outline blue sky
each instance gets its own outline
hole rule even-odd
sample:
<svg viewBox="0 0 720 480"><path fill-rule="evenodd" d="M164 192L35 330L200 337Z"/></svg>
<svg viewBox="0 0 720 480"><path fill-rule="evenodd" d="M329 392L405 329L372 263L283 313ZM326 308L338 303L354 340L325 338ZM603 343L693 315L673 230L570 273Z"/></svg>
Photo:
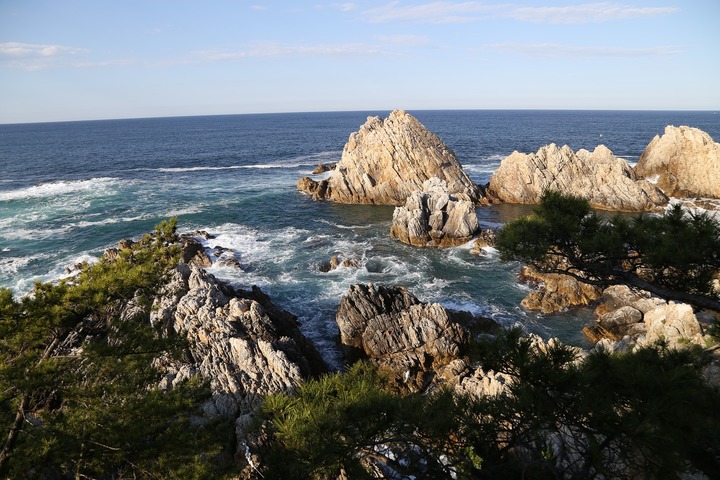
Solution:
<svg viewBox="0 0 720 480"><path fill-rule="evenodd" d="M628 0L620 2L522 1L372 1L338 2L195 0L100 1L96 0L0 0L0 123L115 118L267 112L414 109L720 109L720 0Z"/></svg>

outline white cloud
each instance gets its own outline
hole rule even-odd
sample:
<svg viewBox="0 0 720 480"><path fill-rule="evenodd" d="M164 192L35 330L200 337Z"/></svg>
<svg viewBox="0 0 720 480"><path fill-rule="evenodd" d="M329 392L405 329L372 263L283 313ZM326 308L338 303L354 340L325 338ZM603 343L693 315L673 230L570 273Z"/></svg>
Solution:
<svg viewBox="0 0 720 480"><path fill-rule="evenodd" d="M496 5L490 5L477 2L434 2L417 5L404 6L398 1L394 1L384 6L373 8L363 12L363 18L372 23L382 23L394 21L416 23L463 23L473 21L479 16L489 16L497 13L504 6Z"/></svg>
<svg viewBox="0 0 720 480"><path fill-rule="evenodd" d="M250 8L251 10L258 11L263 11L267 10L267 6L259 5L251 5Z"/></svg>
<svg viewBox="0 0 720 480"><path fill-rule="evenodd" d="M316 5L316 9L330 9L339 10L345 12L353 11L358 8L357 4L349 2L345 2L343 3L320 4Z"/></svg>
<svg viewBox="0 0 720 480"><path fill-rule="evenodd" d="M495 4L473 1L458 2L442 1L411 5L404 5L399 1L393 1L383 6L369 9L363 12L364 20L373 23L399 22L418 23L465 23L494 18L502 18L525 22L561 24L574 24L593 23L661 15L676 13L679 9L672 7L636 7L610 2L589 3L559 7L542 6L530 7L513 4Z"/></svg>
<svg viewBox="0 0 720 480"><path fill-rule="evenodd" d="M411 47L416 46L420 46L428 44L428 40L426 37L417 35L392 35L388 36L380 36L376 37L379 41L385 44L391 44L393 45Z"/></svg>
<svg viewBox="0 0 720 480"><path fill-rule="evenodd" d="M0 43L0 62L13 68L17 68L27 70L39 70L51 67L74 56L88 54L89 50L81 48L70 47L61 45L43 44L35 44L15 42Z"/></svg>
<svg viewBox="0 0 720 480"><path fill-rule="evenodd" d="M671 14L680 10L673 7L649 7L641 8L606 2L601 2L557 7L523 7L513 8L508 15L515 20L539 23L568 24L598 23L602 22Z"/></svg>
<svg viewBox="0 0 720 480"><path fill-rule="evenodd" d="M45 58L86 53L89 50L78 48L70 47L59 45L37 44L32 44L15 42L0 43L0 57L19 58Z"/></svg>
<svg viewBox="0 0 720 480"><path fill-rule="evenodd" d="M535 57L631 57L662 56L675 55L680 53L682 49L676 46L668 46L645 48L605 47L576 46L557 44L492 44L485 47L487 49L519 54Z"/></svg>

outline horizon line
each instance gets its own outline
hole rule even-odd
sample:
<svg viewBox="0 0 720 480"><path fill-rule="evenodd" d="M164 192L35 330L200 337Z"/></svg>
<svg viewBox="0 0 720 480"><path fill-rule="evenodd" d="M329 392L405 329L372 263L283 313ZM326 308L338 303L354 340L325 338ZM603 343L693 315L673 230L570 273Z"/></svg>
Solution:
<svg viewBox="0 0 720 480"><path fill-rule="evenodd" d="M68 120L58 120L7 122L0 121L0 126L26 125L39 124L97 122L112 121L147 120L172 119L207 117L236 116L277 115L308 114L353 113L391 112L395 110L402 110L408 112L462 112L485 111L515 111L578 112L700 112L712 112L717 113L720 109L683 109L649 108L645 109L633 108L622 108L618 109L606 108L528 108L517 107L513 108L420 108L414 109L394 108L390 109L336 110L307 110L268 112L222 113L192 114L164 115L135 116L127 117L104 117Z"/></svg>

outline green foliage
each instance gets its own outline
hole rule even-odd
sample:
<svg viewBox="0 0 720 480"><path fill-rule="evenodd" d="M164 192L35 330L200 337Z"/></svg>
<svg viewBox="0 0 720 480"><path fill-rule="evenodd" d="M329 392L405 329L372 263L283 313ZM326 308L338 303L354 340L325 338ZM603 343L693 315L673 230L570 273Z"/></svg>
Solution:
<svg viewBox="0 0 720 480"><path fill-rule="evenodd" d="M549 191L543 195L541 202L532 215L518 219L505 225L498 235L497 246L504 260L517 260L534 265L541 271L571 275L584 282L601 285L624 284L645 289L664 297L720 311L720 294L713 289L712 279L720 270L720 224L704 213L698 214L686 212L678 204L662 215L617 216L605 218L593 213L585 200Z"/></svg>
<svg viewBox="0 0 720 480"><path fill-rule="evenodd" d="M458 470L462 465L454 467L452 461L460 455L442 456L466 447L457 441L463 413L455 398L446 390L431 396L414 395L402 396L390 391L383 377L369 364L359 363L343 374L330 375L303 385L295 395L277 395L266 398L263 408L264 417L270 421L274 441L267 463L265 478L301 479L314 478L336 478L342 471L351 478L366 478L369 470L384 468L387 475L392 471L402 474L412 474L419 478L448 478L452 469ZM471 451L473 463L479 464L483 461Z"/></svg>
<svg viewBox="0 0 720 480"><path fill-rule="evenodd" d="M357 364L347 372L304 384L296 394L268 397L264 403L265 424L273 441L264 478L336 478L342 471L350 478L391 478L394 474L428 478L579 478L675 478L692 465L713 477L720 472L715 456L720 445L720 418L715 414L719 393L704 384L701 373L704 358L695 350L646 349L623 355L596 352L581 361L564 345L552 345L542 348L515 329L476 345L484 369L502 373L509 382L505 391L498 396L467 398L443 390L431 395L401 395L391 392L377 371L366 364Z"/></svg>
<svg viewBox="0 0 720 480"><path fill-rule="evenodd" d="M216 460L227 440L227 429L220 424L191 422L191 417L211 392L196 378L165 392L156 387L161 374L152 363L161 354L175 354L185 347L180 338L168 338L152 327L148 320L151 299L156 294L169 270L177 264L180 249L174 244L176 221L172 219L158 225L155 236L148 236L131 248L120 250L115 260L103 259L93 266L85 266L76 277L53 284L37 284L31 295L16 301L9 290L0 290L0 418L6 436L0 460L0 472L15 478L35 477L46 478L73 476L78 478L218 478ZM136 314L124 314L132 304Z"/></svg>

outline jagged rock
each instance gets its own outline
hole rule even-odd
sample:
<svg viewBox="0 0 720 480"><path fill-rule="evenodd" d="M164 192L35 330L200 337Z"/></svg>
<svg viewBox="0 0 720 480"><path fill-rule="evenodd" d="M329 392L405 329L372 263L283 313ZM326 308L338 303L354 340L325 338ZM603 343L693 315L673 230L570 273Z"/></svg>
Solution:
<svg viewBox="0 0 720 480"><path fill-rule="evenodd" d="M637 326L643 322L643 313L639 310L630 306L623 306L614 311L605 314L597 319L597 324L606 332L606 336L608 336L614 340L618 340L622 338L627 334L631 328L635 327L633 333L640 334L644 328L638 330Z"/></svg>
<svg viewBox="0 0 720 480"><path fill-rule="evenodd" d="M452 151L435 135L426 129L417 119L403 111L395 110L384 121L379 117L368 117L367 122L358 131L351 134L344 148L341 159L328 179L318 182L306 177L299 180L297 185L298 189L312 195L316 199L325 199L341 203L403 205L408 196L422 188L423 182L434 176L446 181L449 193L459 198L477 202L481 200L480 190L465 173Z"/></svg>
<svg viewBox="0 0 720 480"><path fill-rule="evenodd" d="M545 313L553 313L565 310L574 306L587 305L598 299L602 293L602 288L582 282L568 275L549 273L542 273L532 266L523 266L518 279L522 282L527 282L536 287L520 303L529 310Z"/></svg>
<svg viewBox="0 0 720 480"><path fill-rule="evenodd" d="M321 263L319 269L323 274L341 267L344 268L358 268L360 264L357 259L349 258L345 258L341 260L337 255L333 255L329 261Z"/></svg>
<svg viewBox="0 0 720 480"><path fill-rule="evenodd" d="M325 164L319 163L313 171L312 174L320 174L329 171L333 170L336 168L337 162L332 162L334 163Z"/></svg>
<svg viewBox="0 0 720 480"><path fill-rule="evenodd" d="M207 267L212 266L212 261L208 255L205 252L203 245L191 234L180 235L180 243L182 251L182 261L190 265L202 267Z"/></svg>
<svg viewBox="0 0 720 480"><path fill-rule="evenodd" d="M470 251L470 253L477 255L484 255L484 248L490 247L494 247L496 243L496 235L495 231L490 229L486 229L481 231L477 236Z"/></svg>
<svg viewBox="0 0 720 480"><path fill-rule="evenodd" d="M171 388L179 382L198 373L209 382L214 396L204 407L205 415L217 416L236 421L237 446L236 459L248 458L245 451L247 444L244 436L247 429L247 418L252 415L265 395L292 391L305 379L323 374L327 369L320 355L309 340L302 335L294 316L275 307L267 296L256 287L249 291L235 290L199 268L180 263L154 303L150 316L151 323L187 338L191 361L181 362L176 360L158 359L158 364L167 371L160 385L164 388Z"/></svg>
<svg viewBox="0 0 720 480"><path fill-rule="evenodd" d="M469 241L479 228L474 204L468 200L460 200L449 194L445 181L433 177L423 183L423 189L412 193L407 199L405 205L396 207L394 211L390 235L405 243L415 246L426 247L443 247L460 245Z"/></svg>
<svg viewBox="0 0 720 480"><path fill-rule="evenodd" d="M460 356L466 347L469 334L457 323L452 320L442 305L421 303L403 287L393 286L389 287L370 285L351 285L349 292L342 298L336 314L336 320L340 329L342 346L351 358L369 358L390 374L398 384L417 392L427 387L440 369Z"/></svg>
<svg viewBox="0 0 720 480"><path fill-rule="evenodd" d="M720 198L720 144L715 142L706 132L696 128L685 126L667 126L662 136L656 135L643 152L635 168L637 174L656 181L658 186L669 196L713 197Z"/></svg>
<svg viewBox="0 0 720 480"><path fill-rule="evenodd" d="M667 203L668 198L652 184L638 177L625 161L614 156L607 147L600 145L592 152L582 149L574 153L567 144L559 149L554 143L540 148L536 154L524 154L516 151L504 159L491 178L486 194L490 198L509 203L538 204L544 191L553 190L586 198L593 208L618 211L644 211L655 210Z"/></svg>

